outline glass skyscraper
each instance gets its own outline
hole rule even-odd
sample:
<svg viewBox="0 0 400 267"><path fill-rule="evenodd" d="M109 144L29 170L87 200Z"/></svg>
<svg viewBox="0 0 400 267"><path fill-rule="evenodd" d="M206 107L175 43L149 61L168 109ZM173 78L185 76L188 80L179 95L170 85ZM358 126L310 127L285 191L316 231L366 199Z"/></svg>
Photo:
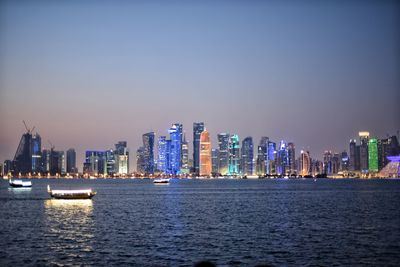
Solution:
<svg viewBox="0 0 400 267"><path fill-rule="evenodd" d="M185 174L189 174L190 173L189 162L189 152L188 143L186 140L186 138L184 134L182 145L181 153L181 173Z"/></svg>
<svg viewBox="0 0 400 267"><path fill-rule="evenodd" d="M373 138L371 138L370 140L369 138L368 149L368 155L369 161L368 159L369 172L378 172L379 168L378 167L378 143L377 139Z"/></svg>
<svg viewBox="0 0 400 267"><path fill-rule="evenodd" d="M41 168L41 138L39 134L37 133L33 136L32 141L32 173L36 173L36 174L42 171Z"/></svg>
<svg viewBox="0 0 400 267"><path fill-rule="evenodd" d="M204 131L204 123L202 122L198 122L200 123L193 123L193 163L194 173L197 175L199 175L200 167L200 136L203 131Z"/></svg>
<svg viewBox="0 0 400 267"><path fill-rule="evenodd" d="M200 138L200 176L211 176L212 169L211 148L211 143L209 133L206 129L201 133Z"/></svg>
<svg viewBox="0 0 400 267"><path fill-rule="evenodd" d="M175 175L180 174L181 164L181 152L182 132L182 128L180 124L175 124L169 129L170 139L169 162L169 173Z"/></svg>
<svg viewBox="0 0 400 267"><path fill-rule="evenodd" d="M128 174L129 170L129 152L127 146L127 142L125 141L121 141L116 144L115 145L115 161L116 169L115 167L116 174L123 175L124 175Z"/></svg>
<svg viewBox="0 0 400 267"><path fill-rule="evenodd" d="M368 153L368 148L369 136L369 132L359 132L360 142L360 168L363 173L368 172L369 168L368 167L368 158L369 160Z"/></svg>
<svg viewBox="0 0 400 267"><path fill-rule="evenodd" d="M229 175L239 175L240 173L240 141L238 135L234 134L230 136L229 149Z"/></svg>
<svg viewBox="0 0 400 267"><path fill-rule="evenodd" d="M253 175L253 160L254 156L253 145L253 141L252 137L247 137L242 141L241 156L241 171L243 175Z"/></svg>
<svg viewBox="0 0 400 267"><path fill-rule="evenodd" d="M72 148L71 148L67 150L66 155L67 153L66 159L67 157L66 166L66 172L69 173L77 173L76 162L76 153L74 149Z"/></svg>
<svg viewBox="0 0 400 267"><path fill-rule="evenodd" d="M167 143L166 136L160 136L158 139L158 158L157 162L158 166L157 167L159 172L163 173L167 173Z"/></svg>
<svg viewBox="0 0 400 267"><path fill-rule="evenodd" d="M229 161L229 143L230 135L227 133L221 133L219 134L218 135L219 157L219 173L222 175L228 175L229 173L229 167L228 169Z"/></svg>
<svg viewBox="0 0 400 267"><path fill-rule="evenodd" d="M144 165L143 172L147 174L154 174L154 151L155 133L153 132L148 132L150 133L143 134L142 138L143 140L143 155Z"/></svg>

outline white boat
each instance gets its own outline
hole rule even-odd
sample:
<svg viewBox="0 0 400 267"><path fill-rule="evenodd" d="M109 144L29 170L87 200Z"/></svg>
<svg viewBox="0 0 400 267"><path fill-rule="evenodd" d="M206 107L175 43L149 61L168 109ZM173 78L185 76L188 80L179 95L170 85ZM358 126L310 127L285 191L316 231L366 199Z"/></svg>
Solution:
<svg viewBox="0 0 400 267"><path fill-rule="evenodd" d="M21 179L17 179L15 180L14 178L14 180L10 178L9 181L9 185L12 187L32 187L32 182L30 181L25 181Z"/></svg>
<svg viewBox="0 0 400 267"><path fill-rule="evenodd" d="M96 193L96 192L91 189L71 190L52 190L48 184L48 191L49 193L52 198L61 199L90 199L97 194Z"/></svg>
<svg viewBox="0 0 400 267"><path fill-rule="evenodd" d="M155 184L161 184L159 185L165 184L169 184L170 180L170 178L157 178L159 179L154 179L153 182Z"/></svg>

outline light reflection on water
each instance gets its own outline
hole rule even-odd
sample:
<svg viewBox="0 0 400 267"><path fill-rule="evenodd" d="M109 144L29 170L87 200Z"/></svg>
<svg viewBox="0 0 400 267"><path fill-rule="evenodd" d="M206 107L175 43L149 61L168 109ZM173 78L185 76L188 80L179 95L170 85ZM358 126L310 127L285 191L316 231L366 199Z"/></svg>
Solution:
<svg viewBox="0 0 400 267"><path fill-rule="evenodd" d="M63 255L63 257L56 257L54 264L57 264L57 260L64 259L58 263L63 264L66 263L64 258L73 259L75 255L80 255L93 252L92 242L93 244L94 235L93 204L92 200L71 200L52 199L44 201L47 233L49 242L47 247L55 254Z"/></svg>

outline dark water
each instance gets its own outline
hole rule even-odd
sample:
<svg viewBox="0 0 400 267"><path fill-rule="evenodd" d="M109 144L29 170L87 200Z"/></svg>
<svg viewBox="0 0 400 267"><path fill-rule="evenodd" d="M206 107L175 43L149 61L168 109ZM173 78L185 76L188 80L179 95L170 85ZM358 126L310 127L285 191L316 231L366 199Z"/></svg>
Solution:
<svg viewBox="0 0 400 267"><path fill-rule="evenodd" d="M258 264L268 264L274 266L314 265L325 266L339 265L400 266L400 180L277 180L175 180L168 186L153 185L150 180L46 180L33 180L32 190L9 189L6 181L0 181L0 266L75 265L114 266L124 265L143 266L191 266L201 260L208 260L219 266L254 266ZM50 184L55 188L74 188L91 187L99 192L93 200L50 200L46 191L46 184Z"/></svg>

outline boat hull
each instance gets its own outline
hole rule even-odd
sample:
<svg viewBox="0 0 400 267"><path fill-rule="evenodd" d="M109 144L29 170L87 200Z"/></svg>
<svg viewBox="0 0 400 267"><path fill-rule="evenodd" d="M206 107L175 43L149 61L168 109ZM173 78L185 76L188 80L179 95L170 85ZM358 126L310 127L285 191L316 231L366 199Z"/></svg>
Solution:
<svg viewBox="0 0 400 267"><path fill-rule="evenodd" d="M53 198L58 199L91 199L96 194L93 192L89 194L87 193L73 193L67 194L69 193L59 194L52 193L49 195Z"/></svg>
<svg viewBox="0 0 400 267"><path fill-rule="evenodd" d="M32 183L30 181L26 182L28 181L14 180L12 181L10 181L9 184L11 187L17 188L21 188L23 187L27 188L32 187Z"/></svg>

